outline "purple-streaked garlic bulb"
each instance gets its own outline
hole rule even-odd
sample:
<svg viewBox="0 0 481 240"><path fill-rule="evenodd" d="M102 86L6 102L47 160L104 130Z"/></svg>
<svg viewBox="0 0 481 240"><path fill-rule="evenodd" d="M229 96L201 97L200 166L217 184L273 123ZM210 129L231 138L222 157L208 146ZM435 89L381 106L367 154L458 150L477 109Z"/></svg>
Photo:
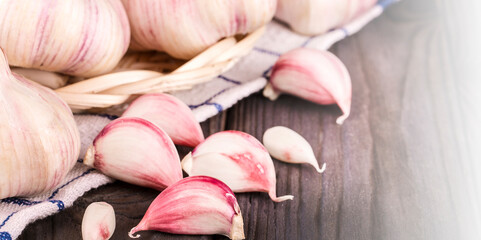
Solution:
<svg viewBox="0 0 481 240"><path fill-rule="evenodd" d="M338 104L344 114L336 120L337 124L342 124L349 115L351 107L351 79L348 71L344 64L334 55L330 52L307 48L298 48L283 54L277 61L273 67L269 83L264 90L264 95L273 101L278 98L280 94L287 93L323 105Z"/></svg>
<svg viewBox="0 0 481 240"><path fill-rule="evenodd" d="M80 140L79 133L70 108L52 91L11 72L4 54L0 47L0 199L16 196L30 196L51 190L58 186L75 164L80 152Z"/></svg>
<svg viewBox="0 0 481 240"><path fill-rule="evenodd" d="M189 59L195 56L224 37L251 32L264 25L272 19L276 8L277 0L210 0L206 1L186 0L122 0L130 20L132 32L132 48L138 50L151 50L164 51L177 58Z"/></svg>
<svg viewBox="0 0 481 240"><path fill-rule="evenodd" d="M97 0L93 1L79 0L0 0L0 45L5 51L11 65L26 68L32 68L78 76L88 77L107 73L115 67L128 48L130 40L130 29L125 11L120 0Z"/></svg>
<svg viewBox="0 0 481 240"><path fill-rule="evenodd" d="M231 189L224 183L214 178L206 176L195 176L185 178L170 186L159 194L157 198L152 202L140 223L129 232L130 238L137 238L141 236L134 234L140 231L152 230L178 234L210 235L217 234L226 236L234 240L240 240L245 238L244 233L242 214L236 198Z"/></svg>
<svg viewBox="0 0 481 240"><path fill-rule="evenodd" d="M371 7L378 1L376 0L295 0L279 0L275 16L279 19L287 23L295 31L307 35L315 35L324 33L336 27L340 27Z"/></svg>

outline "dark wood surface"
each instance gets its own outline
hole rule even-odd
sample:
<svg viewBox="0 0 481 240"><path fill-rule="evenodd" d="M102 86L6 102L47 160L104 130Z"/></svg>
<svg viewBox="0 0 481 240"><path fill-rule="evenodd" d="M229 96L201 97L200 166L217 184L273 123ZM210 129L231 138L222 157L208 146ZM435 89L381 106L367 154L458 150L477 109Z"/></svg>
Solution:
<svg viewBox="0 0 481 240"><path fill-rule="evenodd" d="M469 84L471 80L468 71L481 67L474 59L467 59L462 56L471 56L469 45L461 44L456 36L470 37L458 27L469 22L463 14L450 14L460 7L472 8L471 4L444 0L426 1L406 0L389 8L386 13L370 24L358 34L337 44L331 49L348 67L353 82L352 116L340 127L334 121L342 112L335 106L320 106L289 96L283 96L274 103L256 94L240 102L230 109L201 124L206 136L225 129L233 129L247 132L260 139L267 128L277 125L288 126L303 135L312 145L320 163L327 162L327 171L321 175L309 166L287 164L275 161L278 195L291 194L296 198L292 201L273 203L265 193L236 194L244 217L246 239L253 239L481 239L479 198L480 188L479 156L480 130L468 127L481 123L481 115L474 111L473 97L481 94ZM156 191L117 182L89 192L75 202L74 206L60 213L29 225L19 239L80 239L80 227L84 210L91 202L105 201L115 206L117 226L113 239L128 239L127 232L138 223L151 202L158 195ZM226 239L221 236L178 236L155 232L141 232L142 239ZM189 149L179 149L183 156Z"/></svg>

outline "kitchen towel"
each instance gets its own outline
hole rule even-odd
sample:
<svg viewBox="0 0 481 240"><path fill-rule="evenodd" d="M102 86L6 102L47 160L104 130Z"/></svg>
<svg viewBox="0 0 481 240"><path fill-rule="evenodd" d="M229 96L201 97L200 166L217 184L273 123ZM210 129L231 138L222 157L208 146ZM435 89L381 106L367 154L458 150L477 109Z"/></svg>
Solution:
<svg viewBox="0 0 481 240"><path fill-rule="evenodd" d="M262 89L267 82L270 69L281 54L298 47L307 47L325 50L335 43L355 33L372 20L381 14L386 7L396 0L383 0L371 9L341 28L335 29L325 34L311 37L299 35L291 31L284 25L276 21L269 23L265 33L256 44L253 50L236 64L232 69L209 82L199 85L188 91L179 92L174 94L190 106L199 123L230 107L238 101ZM73 170L69 173L64 182L55 190L33 198L9 198L0 200L0 240L7 240L16 239L29 223L56 213L72 205L75 200L91 189L96 188L114 180L77 162ZM80 157L84 155L87 148L101 129L115 117L106 115L76 115L75 118L80 132L82 145Z"/></svg>

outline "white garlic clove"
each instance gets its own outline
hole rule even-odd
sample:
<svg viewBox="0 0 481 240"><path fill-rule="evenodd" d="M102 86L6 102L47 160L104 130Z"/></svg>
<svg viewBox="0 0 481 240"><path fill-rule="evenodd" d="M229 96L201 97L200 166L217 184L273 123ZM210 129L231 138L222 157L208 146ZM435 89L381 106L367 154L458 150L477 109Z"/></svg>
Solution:
<svg viewBox="0 0 481 240"><path fill-rule="evenodd" d="M263 95L274 101L282 93L288 93L319 104L325 105L337 103L344 114L337 119L337 124L342 124L349 115L351 107L351 79L348 71L344 64L334 55L330 52L307 48L298 48L283 54L277 61L273 67L270 79L268 84L264 90Z"/></svg>
<svg viewBox="0 0 481 240"><path fill-rule="evenodd" d="M66 85L68 80L68 76L59 74L57 73L44 71L35 69L19 68L11 68L12 72L19 74L25 77L26 78L36 82L42 85L51 89L56 89L62 87Z"/></svg>
<svg viewBox="0 0 481 240"><path fill-rule="evenodd" d="M103 173L114 178L133 184L160 190L161 190L183 178L178 154L174 144L165 132L154 124L144 119L130 117L116 119L108 124L93 141L93 145L89 147L83 162L89 166L94 167Z"/></svg>
<svg viewBox="0 0 481 240"><path fill-rule="evenodd" d="M184 103L172 95L157 93L152 94L147 94L140 97L130 104L126 111L123 113L122 117L139 117L150 121L158 126L167 133L175 144L192 147L196 146L204 140L204 136L200 125L196 120L190 108Z"/></svg>
<svg viewBox="0 0 481 240"><path fill-rule="evenodd" d="M223 131L212 135L199 145L189 154L182 160L182 166L185 172L191 176L202 175L210 176L218 179L224 182L235 192L250 192L254 191L267 192L273 201L280 202L287 200L292 200L293 196L289 195L278 197L276 195L276 176L273 162L269 154L263 145L256 139L252 136L246 133L238 131Z"/></svg>
<svg viewBox="0 0 481 240"><path fill-rule="evenodd" d="M51 190L58 186L75 164L78 158L80 150L80 139L78 129L70 109L54 92L10 71L7 60L2 49L0 48L0 162L1 169L0 180L0 199L16 196L30 196Z"/></svg>
<svg viewBox="0 0 481 240"><path fill-rule="evenodd" d="M94 76L109 72L116 66L128 48L130 41L130 29L127 16L120 0L107 0L85 1L80 0L66 1L37 0L33 2L29 0L4 1L0 2L0 24L2 31L0 35L0 47L4 48L12 66L37 69L55 72L60 72L71 75L86 77Z"/></svg>
<svg viewBox="0 0 481 240"><path fill-rule="evenodd" d="M140 223L129 232L130 238L137 238L141 236L137 235L133 235L139 231L154 230L176 234L203 235L211 235L215 234L224 235L234 240L244 239L243 221L241 211L236 198L231 189L225 184L217 179L205 176L186 177L185 178L170 186L159 194L157 198L152 202Z"/></svg>
<svg viewBox="0 0 481 240"><path fill-rule="evenodd" d="M271 20L275 12L277 1L271 0L214 1L204 1L186 0L182 1L170 0L159 1L155 0L146 0L138 1L122 0L130 20L132 31L132 39L131 48L138 50L152 50L165 51L170 55L182 59L190 59L209 47L222 38L251 32L261 27Z"/></svg>
<svg viewBox="0 0 481 240"><path fill-rule="evenodd" d="M82 231L82 240L106 240L110 239L113 234L115 230L116 222L115 217L115 213L113 208L110 204L103 202L94 202L89 205L85 211L83 218L81 227Z"/></svg>
<svg viewBox="0 0 481 240"><path fill-rule="evenodd" d="M330 0L299 0L295 1L289 0L279 0L278 3L275 17L289 24L294 31L307 35L315 35L322 34L336 27L340 27L371 7L378 1L376 0L338 0L334 1Z"/></svg>
<svg viewBox="0 0 481 240"><path fill-rule="evenodd" d="M312 148L310 144L300 135L296 132L286 127L281 126L277 126L269 129L264 133L263 139L263 143L270 155L279 160L290 163L306 163L311 165L321 174L325 169L325 163L322 169L320 169L316 158Z"/></svg>

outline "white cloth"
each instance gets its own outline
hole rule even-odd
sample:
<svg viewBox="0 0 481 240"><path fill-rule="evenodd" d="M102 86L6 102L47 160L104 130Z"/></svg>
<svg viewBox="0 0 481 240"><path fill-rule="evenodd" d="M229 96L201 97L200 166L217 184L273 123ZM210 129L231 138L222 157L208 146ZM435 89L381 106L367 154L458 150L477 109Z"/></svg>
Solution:
<svg viewBox="0 0 481 240"><path fill-rule="evenodd" d="M323 35L312 37L302 36L291 31L281 24L275 21L268 24L266 32L256 44L255 48L229 71L221 75L212 81L195 87L191 90L173 94L190 106L199 122L203 121L230 107L241 99L265 87L270 69L281 54L292 49L300 47L309 47L321 49L327 49L336 42L355 33L371 20L380 15L385 7L395 0L383 0L370 10L344 27L331 31ZM77 163L73 170L67 176L63 184L53 191L31 198L9 198L0 200L0 240L7 240L16 239L27 225L34 221L56 213L72 205L75 200L91 189L114 181L100 173L81 164ZM78 115L75 116L81 136L82 143L81 156L84 156L86 149L101 129L113 118L105 115Z"/></svg>

